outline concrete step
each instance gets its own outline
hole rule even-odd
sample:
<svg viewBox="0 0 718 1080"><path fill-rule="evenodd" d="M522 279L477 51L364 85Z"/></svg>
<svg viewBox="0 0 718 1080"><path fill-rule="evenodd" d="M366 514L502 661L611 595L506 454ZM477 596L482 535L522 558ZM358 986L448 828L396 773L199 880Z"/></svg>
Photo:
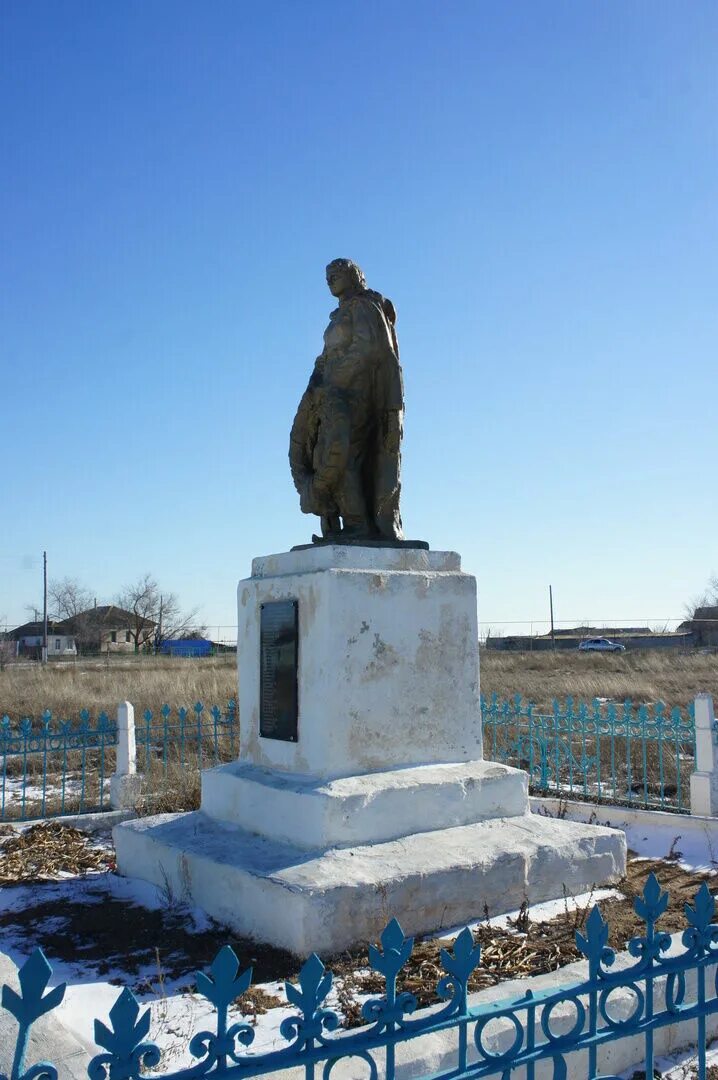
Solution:
<svg viewBox="0 0 718 1080"><path fill-rule="evenodd" d="M411 834L470 824L491 818L516 816L528 813L527 773L496 762L482 760L405 768L327 781L283 773L239 761L205 771L202 777L202 811L211 818L241 826L246 830L311 851L392 840Z"/></svg>
<svg viewBox="0 0 718 1080"><path fill-rule="evenodd" d="M198 905L211 916L245 936L288 949L302 957L316 950L323 958L359 942L374 941L391 916L398 914L405 934L421 934L447 928L518 908L525 898L530 904L578 892L617 881L625 871L626 846L624 834L615 830L529 814L420 833L384 842L312 852L250 833L236 825L219 822L200 811L134 820L117 826L114 831L119 871L171 889L177 898Z"/></svg>

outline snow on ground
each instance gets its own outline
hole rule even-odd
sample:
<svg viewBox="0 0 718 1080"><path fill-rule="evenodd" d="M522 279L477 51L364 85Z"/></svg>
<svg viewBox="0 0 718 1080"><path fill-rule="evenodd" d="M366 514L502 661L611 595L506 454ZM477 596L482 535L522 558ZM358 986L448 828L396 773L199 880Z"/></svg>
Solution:
<svg viewBox="0 0 718 1080"><path fill-rule="evenodd" d="M14 778L7 776L0 781L0 801L4 797L4 805L9 807L22 802L24 796L25 803L41 803L43 798L43 790L42 783L29 782L23 777ZM91 785L89 781L84 783L81 777L75 778L69 776L65 779L64 788L64 796L68 804L74 799L79 802L83 792L84 787L88 803L90 799L90 791L92 791L92 801L96 798L95 792L98 786L93 780ZM63 796L63 783L47 782L44 791L44 797L47 803L61 800ZM110 788L110 778L106 777L103 783L103 791L107 794Z"/></svg>
<svg viewBox="0 0 718 1080"><path fill-rule="evenodd" d="M662 1080L697 1080L698 1074L698 1059L694 1052L689 1051L671 1056L657 1056L654 1063L655 1069L661 1074ZM706 1064L707 1069L718 1067L718 1043L713 1043L707 1047ZM625 1073L626 1080L631 1080L636 1070L632 1069Z"/></svg>
<svg viewBox="0 0 718 1080"><path fill-rule="evenodd" d="M178 1069L194 1063L187 1046L190 1035L199 1030L213 1028L213 1011L210 1005L190 988L194 983L192 970L173 982L165 980L155 966L142 971L134 984L146 982L147 990L137 994L142 1006L151 1008L150 1038L163 1049L162 1069ZM97 1052L93 1039L94 1017L108 1023L108 1014L128 977L119 967L100 977L84 971L80 963L54 963L53 985L67 981L67 993L55 1015L91 1053ZM718 869L718 821L715 829L681 828L686 819L676 815L675 824L643 823L627 827L627 844L643 858L663 858L672 853L673 860L680 851L680 863L686 867ZM43 887L43 899L60 898L96 905L109 896L153 909L167 907L168 899L161 889L140 881L106 873L64 880ZM254 1024L255 1040L251 1050L264 1051L286 1045L279 1031L282 1020L296 1010L284 1004L247 1021ZM612 896L622 895L614 889L603 889L577 896L564 898L531 907L530 916L534 923ZM32 905L39 899L33 886L0 888L0 912ZM7 934L2 947L18 965L29 952L26 941L15 941ZM664 1063L672 1080L687 1080L690 1070L684 1058ZM186 916L198 930L207 928L208 921L201 911L192 909ZM282 983L257 984L263 991L286 1001ZM491 926L506 928L519 912L512 912L488 920ZM326 1004L339 1010L336 988ZM230 1023L244 1018L236 1009L230 1011ZM718 1063L718 1048L713 1055Z"/></svg>
<svg viewBox="0 0 718 1080"><path fill-rule="evenodd" d="M718 871L718 821L696 828L696 821L681 815L676 815L676 823L669 825L629 825L625 830L629 849L644 858L663 858L669 855L684 869Z"/></svg>
<svg viewBox="0 0 718 1080"><path fill-rule="evenodd" d="M578 803L571 803L567 809L566 817L621 829L625 833L629 850L644 858L669 858L685 869L718 871L718 819L697 818L687 815L650 811L635 813L626 808ZM556 816L536 799L534 812Z"/></svg>
<svg viewBox="0 0 718 1080"><path fill-rule="evenodd" d="M108 1014L125 983L146 984L148 990L136 994L142 1006L150 1006L152 1019L150 1037L163 1051L164 1068L182 1068L194 1062L186 1044L195 1031L213 1026L213 1011L208 1002L188 988L194 984L193 971L188 971L178 980L166 981L156 966L149 966L130 981L119 965L98 978L94 971L85 972L80 964L53 961L53 986L65 981L67 985L66 997L54 1016L92 1053L96 1052L93 1037L95 1016L108 1024ZM68 879L43 887L43 900L61 899L98 905L106 898L123 899L150 909L167 907L167 898L159 888L144 882L108 873ZM279 1049L286 1044L279 1031L282 1020L297 1011L286 1005L270 1009L253 1020L255 1033L252 1051ZM32 885L0 889L0 911L21 910L37 902L37 891ZM561 912L584 906L592 900L589 893L538 905L531 909L531 920L549 919ZM3 940L3 949L20 965L29 951L26 942L13 941L10 934ZM198 931L209 927L207 917L199 909L188 909L187 917ZM286 1001L282 982L255 984L267 993ZM492 918L489 922L491 926L506 927L519 911ZM341 1012L336 987L326 1005ZM593 900L620 894L613 890L600 890L593 893ZM249 1019L235 1009L230 1011L230 1022ZM52 928L47 921L43 926L45 933ZM450 937L453 932L446 932L441 937Z"/></svg>
<svg viewBox="0 0 718 1080"><path fill-rule="evenodd" d="M80 964L53 961L52 987L66 981L67 988L64 1000L53 1015L92 1053L98 1052L93 1039L95 1017L108 1024L108 1016L124 985L130 982L147 985L147 992L135 992L142 1007L150 1007L152 1020L149 1038L157 1043L163 1051L163 1069L180 1068L195 1062L187 1047L190 1036L199 1029L213 1029L213 1008L205 999L193 992L194 974L190 969L181 979L167 981L157 965L145 967L132 981L119 965L98 978L93 971L85 972ZM67 879L43 886L42 899L99 904L109 897L152 909L161 909L167 907L167 897L161 889L142 881L124 878L112 873ZM286 1044L278 1032L282 1020L297 1010L287 1005L271 1009L256 1018L254 1051L276 1049ZM38 902L37 889L31 885L0 889L0 911L21 910ZM3 939L3 949L17 965L21 964L30 951L24 941L21 947L11 934ZM187 909L187 918L198 932L211 925L200 909ZM285 1000L283 984L276 982L258 984L265 992ZM237 1008L229 1010L230 1023L246 1019ZM42 928L46 932L53 930L52 921L45 921ZM57 930L63 929L59 919Z"/></svg>
<svg viewBox="0 0 718 1080"><path fill-rule="evenodd" d="M162 1071L182 1068L196 1063L188 1048L189 1039L196 1031L215 1029L214 1010L208 1001L193 992L178 993L169 988L163 996L137 995L143 1010L149 1005L151 1012L151 1025L148 1038L159 1046L162 1052ZM55 1015L70 1032L93 1053L98 1053L93 1040L94 1016L109 1024L108 1015L120 992L120 988L105 981L89 982L69 984L64 1000ZM269 1010L257 1018L254 1041L251 1048L255 1052L267 1051L287 1045L279 1030L282 1020L296 1011L287 1005ZM247 1020L236 1008L230 1008L228 1023ZM263 985L267 992L283 997L283 990L278 983ZM121 972L108 976L122 979Z"/></svg>

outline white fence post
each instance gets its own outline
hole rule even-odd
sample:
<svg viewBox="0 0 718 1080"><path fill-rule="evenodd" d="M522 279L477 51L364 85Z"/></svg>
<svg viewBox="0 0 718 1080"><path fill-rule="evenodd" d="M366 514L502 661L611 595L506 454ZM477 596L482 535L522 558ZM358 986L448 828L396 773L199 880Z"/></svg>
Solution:
<svg viewBox="0 0 718 1080"><path fill-rule="evenodd" d="M116 769L110 780L110 804L113 809L129 810L134 809L141 789L142 776L136 773L136 747L134 713L134 706L126 701L118 704L117 717L118 739L116 755Z"/></svg>
<svg viewBox="0 0 718 1080"><path fill-rule="evenodd" d="M715 743L714 718L714 709L712 696L706 692L696 695L695 704L696 754L695 769L690 778L691 814L705 816L718 816L718 748Z"/></svg>

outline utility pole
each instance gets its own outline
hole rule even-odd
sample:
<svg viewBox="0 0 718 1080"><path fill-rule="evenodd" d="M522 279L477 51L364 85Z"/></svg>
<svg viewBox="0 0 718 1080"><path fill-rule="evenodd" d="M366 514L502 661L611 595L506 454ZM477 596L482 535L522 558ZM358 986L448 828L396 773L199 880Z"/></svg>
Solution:
<svg viewBox="0 0 718 1080"><path fill-rule="evenodd" d="M160 598L158 625L155 635L155 653L158 653L161 647L162 641L162 627L163 605L163 597L161 593Z"/></svg>
<svg viewBox="0 0 718 1080"><path fill-rule="evenodd" d="M42 657L42 663L46 665L48 658L48 624L47 601L47 553L45 550L43 553L43 634Z"/></svg>
<svg viewBox="0 0 718 1080"><path fill-rule="evenodd" d="M551 630L552 650L555 651L555 641L554 620L553 603L552 590L552 586L549 585L550 614L551 626Z"/></svg>

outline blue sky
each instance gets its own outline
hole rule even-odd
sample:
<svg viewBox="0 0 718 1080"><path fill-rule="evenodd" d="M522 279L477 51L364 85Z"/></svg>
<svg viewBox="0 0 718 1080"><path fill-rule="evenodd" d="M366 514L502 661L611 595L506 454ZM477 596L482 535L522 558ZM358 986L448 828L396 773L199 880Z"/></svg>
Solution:
<svg viewBox="0 0 718 1080"><path fill-rule="evenodd" d="M214 627L234 624L235 587L254 557L309 540L315 520L301 515L287 466L288 432L332 305L323 269L333 256L350 256L396 305L407 401L402 510L407 534L462 553L465 568L478 576L483 628L545 618L551 581L559 620L650 620L676 616L718 568L715 428L718 258L718 9L713 2L515 2L372 0L343 5L316 0L100 3L5 0L0 11L0 327L0 380L5 454L1 486L0 621L19 622L39 596L41 553L47 547L51 577L76 576L103 601L148 570Z"/></svg>

